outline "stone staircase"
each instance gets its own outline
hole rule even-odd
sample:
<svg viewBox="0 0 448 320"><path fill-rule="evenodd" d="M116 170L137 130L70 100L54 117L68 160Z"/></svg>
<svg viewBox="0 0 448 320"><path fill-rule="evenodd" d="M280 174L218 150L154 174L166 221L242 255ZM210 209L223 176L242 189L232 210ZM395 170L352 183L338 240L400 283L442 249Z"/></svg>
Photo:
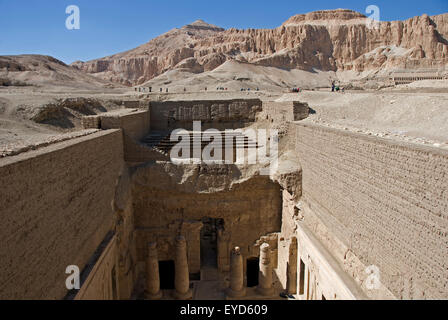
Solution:
<svg viewBox="0 0 448 320"><path fill-rule="evenodd" d="M188 131L189 138L189 142L180 134L178 135L177 140L171 141L170 137L171 133L169 132L157 131L153 131L141 140L141 143L154 150L166 156L169 156L172 149L175 146L186 148L190 147L190 155L193 155L193 149L194 141L201 141L201 154L205 147L213 141L212 133L203 131L199 132ZM256 142L239 132L233 132L233 150L240 149L246 149L258 148L261 146ZM223 154L224 154L226 139L224 131L220 131L223 148Z"/></svg>

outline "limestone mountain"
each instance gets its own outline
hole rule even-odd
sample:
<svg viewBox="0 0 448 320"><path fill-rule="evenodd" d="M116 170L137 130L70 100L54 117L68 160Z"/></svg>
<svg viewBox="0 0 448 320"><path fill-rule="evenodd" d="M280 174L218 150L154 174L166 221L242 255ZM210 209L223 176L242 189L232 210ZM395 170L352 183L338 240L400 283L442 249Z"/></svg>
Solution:
<svg viewBox="0 0 448 320"><path fill-rule="evenodd" d="M21 55L0 56L0 86L36 86L49 88L50 87L69 87L73 89L112 88L117 87L117 84L112 83L85 73L70 66L50 56L31 54L25 54Z"/></svg>
<svg viewBox="0 0 448 320"><path fill-rule="evenodd" d="M130 85L141 84L167 71L177 69L198 73L213 70L227 61L232 60L257 65L287 69L334 71L354 70L358 71L400 68L438 67L448 65L448 13L431 17L426 14L403 21L381 22L372 28L371 20L358 12L342 9L336 9L295 15L275 29L251 29L241 30L233 28L226 30L199 20L189 25L174 29L132 50L103 58L86 62L75 62L73 66L103 79Z"/></svg>

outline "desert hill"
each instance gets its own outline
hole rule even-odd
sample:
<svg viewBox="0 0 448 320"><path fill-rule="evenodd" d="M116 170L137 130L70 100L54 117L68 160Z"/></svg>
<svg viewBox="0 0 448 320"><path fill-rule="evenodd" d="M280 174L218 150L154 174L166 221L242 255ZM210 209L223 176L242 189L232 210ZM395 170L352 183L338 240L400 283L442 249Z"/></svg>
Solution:
<svg viewBox="0 0 448 320"><path fill-rule="evenodd" d="M78 89L107 88L117 87L117 85L100 78L94 77L64 63L50 56L38 55L26 55L4 56L0 56L0 86L28 86L43 87L47 90L51 87L67 87L74 90Z"/></svg>
<svg viewBox="0 0 448 320"><path fill-rule="evenodd" d="M60 139L60 134L68 134L64 139L71 137L72 131L79 130L82 116L98 113L120 107L120 102L115 102L114 95L119 95L123 90L123 86L92 76L74 68L50 56L38 55L18 55L14 56L0 56L0 156L35 147L35 144L48 143Z"/></svg>
<svg viewBox="0 0 448 320"><path fill-rule="evenodd" d="M128 85L136 85L144 83L170 70L179 70L195 74L212 71L227 61L236 61L249 64L290 70L297 69L308 71L314 70L335 72L352 70L356 72L386 70L401 68L424 68L445 66L448 62L448 14L433 16L423 15L403 21L380 22L377 28L369 28L369 20L363 15L352 10L339 9L312 12L293 16L276 29L252 29L240 30L233 28L226 30L199 20L189 25L174 29L132 50L107 57L86 62L73 63L74 67L103 79Z"/></svg>
<svg viewBox="0 0 448 320"><path fill-rule="evenodd" d="M331 71L327 72L317 70L312 72L296 69L287 70L279 68L252 64L235 60L228 60L213 70L197 73L193 72L187 68L177 68L166 72L142 84L143 86L152 88L154 92L158 92L160 88L164 89L169 87L169 92L178 93L182 93L185 87L186 92L196 92L203 91L207 88L214 91L218 90L238 91L243 88L245 90L281 91L285 88L292 88L311 89L327 87L331 84L330 79L338 79L337 73Z"/></svg>

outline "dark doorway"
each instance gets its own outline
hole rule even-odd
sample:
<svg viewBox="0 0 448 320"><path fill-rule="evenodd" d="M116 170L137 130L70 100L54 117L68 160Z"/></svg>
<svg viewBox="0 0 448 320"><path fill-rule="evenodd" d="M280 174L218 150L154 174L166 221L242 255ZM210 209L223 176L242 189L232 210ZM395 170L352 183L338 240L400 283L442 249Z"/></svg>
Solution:
<svg viewBox="0 0 448 320"><path fill-rule="evenodd" d="M175 287L174 283L175 275L175 265L174 260L169 260L165 261L159 261L160 288L163 289L174 289Z"/></svg>
<svg viewBox="0 0 448 320"><path fill-rule="evenodd" d="M201 230L200 246L201 262L201 267L217 267L217 234L219 229L223 229L224 223L224 219L207 218L202 219L203 226Z"/></svg>
<svg viewBox="0 0 448 320"><path fill-rule="evenodd" d="M259 258L257 257L247 258L246 272L247 276L247 287L253 287L258 286L259 268Z"/></svg>

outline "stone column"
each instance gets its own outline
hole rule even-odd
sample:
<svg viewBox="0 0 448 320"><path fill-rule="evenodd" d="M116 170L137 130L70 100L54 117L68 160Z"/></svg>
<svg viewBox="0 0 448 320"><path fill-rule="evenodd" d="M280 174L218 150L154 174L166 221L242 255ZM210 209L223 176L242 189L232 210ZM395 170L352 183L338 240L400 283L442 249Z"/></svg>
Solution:
<svg viewBox="0 0 448 320"><path fill-rule="evenodd" d="M297 243L297 239L296 237L292 237L290 242L289 249L289 258L287 266L287 292L290 294L296 294L297 292L297 259L298 261L297 254L298 247Z"/></svg>
<svg viewBox="0 0 448 320"><path fill-rule="evenodd" d="M261 295L268 296L273 295L272 278L272 269L270 257L270 247L268 243L263 243L260 247L259 273L259 284L257 290Z"/></svg>
<svg viewBox="0 0 448 320"><path fill-rule="evenodd" d="M188 268L190 274L199 273L201 265L200 242L200 236L203 225L202 221L188 221L190 222L183 221L181 227L180 234L184 235L188 244L187 250L188 264Z"/></svg>
<svg viewBox="0 0 448 320"><path fill-rule="evenodd" d="M160 283L159 270L157 248L157 242L152 242L148 244L148 249L146 263L146 285L145 298L149 300L156 300L162 298L162 293L160 289Z"/></svg>
<svg viewBox="0 0 448 320"><path fill-rule="evenodd" d="M244 285L243 259L239 247L235 247L232 251L231 255L230 270L230 287L227 292L228 296L233 298L237 297L241 297L245 295L246 291Z"/></svg>
<svg viewBox="0 0 448 320"><path fill-rule="evenodd" d="M230 238L228 233L222 229L218 229L217 248L217 258L218 270L221 272L228 272L229 270L229 238Z"/></svg>
<svg viewBox="0 0 448 320"><path fill-rule="evenodd" d="M183 300L192 299L192 293L189 287L189 272L188 268L187 251L186 240L184 236L179 236L176 238L175 273L175 287L174 296L176 299Z"/></svg>

